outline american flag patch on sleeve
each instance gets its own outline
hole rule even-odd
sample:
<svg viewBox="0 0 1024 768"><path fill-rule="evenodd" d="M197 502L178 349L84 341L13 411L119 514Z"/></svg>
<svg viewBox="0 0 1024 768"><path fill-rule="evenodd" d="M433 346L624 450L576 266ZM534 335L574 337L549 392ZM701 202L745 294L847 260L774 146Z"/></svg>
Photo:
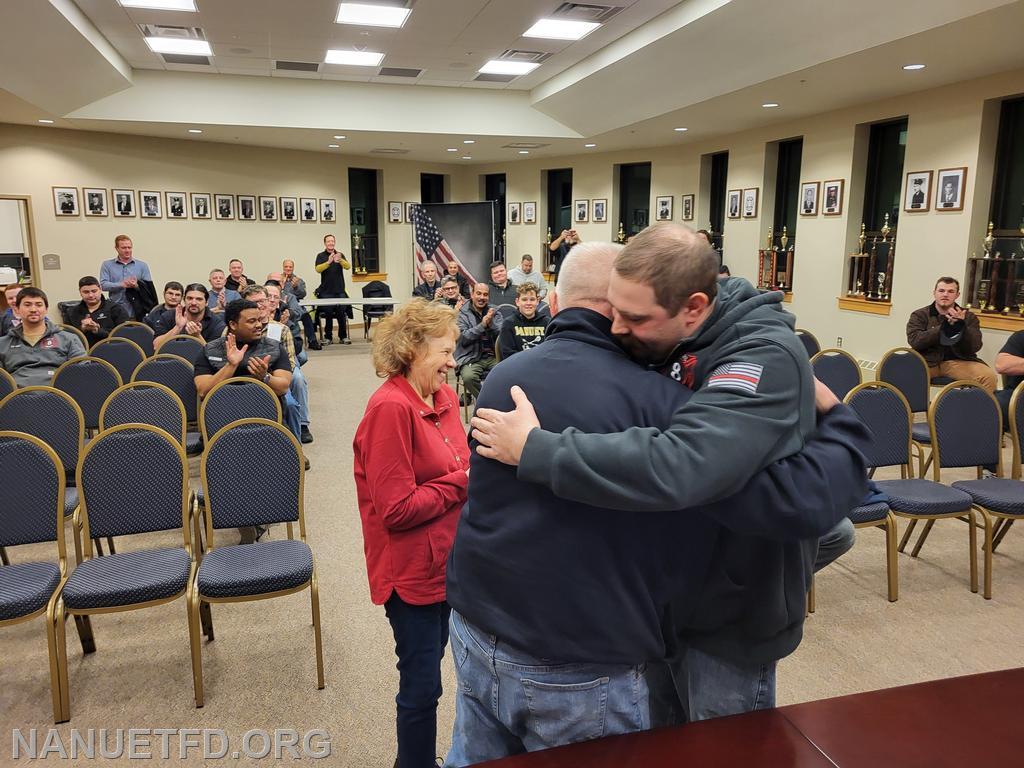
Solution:
<svg viewBox="0 0 1024 768"><path fill-rule="evenodd" d="M724 364L713 370L707 380L707 387L721 387L752 393L756 393L763 371L763 366L749 363L734 362Z"/></svg>

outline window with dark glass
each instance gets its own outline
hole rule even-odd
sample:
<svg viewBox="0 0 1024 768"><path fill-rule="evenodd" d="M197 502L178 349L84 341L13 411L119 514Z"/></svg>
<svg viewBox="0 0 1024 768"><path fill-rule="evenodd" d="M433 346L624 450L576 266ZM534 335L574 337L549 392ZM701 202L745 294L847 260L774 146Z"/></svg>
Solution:
<svg viewBox="0 0 1024 768"><path fill-rule="evenodd" d="M724 227L726 199L727 191L729 155L727 151L711 155L711 164L709 222L713 237L713 244L721 255L723 246L722 235ZM702 224L697 228L703 228Z"/></svg>
<svg viewBox="0 0 1024 768"><path fill-rule="evenodd" d="M507 211L506 206L506 175L502 173L488 174L484 176L484 199L495 203L495 213L499 241L496 245L496 251L500 258L504 259L504 243L501 239L501 234L505 232Z"/></svg>
<svg viewBox="0 0 1024 768"><path fill-rule="evenodd" d="M378 170L372 169L349 168L348 173L351 234L352 238L351 252L355 262L352 268L371 273L380 271L380 258L378 228Z"/></svg>
<svg viewBox="0 0 1024 768"><path fill-rule="evenodd" d="M634 235L650 224L651 163L636 163L619 165L619 198L620 204L619 221L627 237Z"/></svg>
<svg viewBox="0 0 1024 768"><path fill-rule="evenodd" d="M444 183L445 179L443 174L421 173L421 189L420 202L424 204L445 203Z"/></svg>
<svg viewBox="0 0 1024 768"><path fill-rule="evenodd" d="M797 223L800 200L800 176L803 138L777 142L777 158L774 212L772 228L773 240L773 250L763 252L760 257L758 285L763 288L791 291L793 282Z"/></svg>

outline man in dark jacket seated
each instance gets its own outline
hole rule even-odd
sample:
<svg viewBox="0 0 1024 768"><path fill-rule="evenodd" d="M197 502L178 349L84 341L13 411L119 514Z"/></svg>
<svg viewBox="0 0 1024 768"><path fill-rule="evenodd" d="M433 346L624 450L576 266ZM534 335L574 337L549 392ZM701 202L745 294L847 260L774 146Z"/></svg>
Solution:
<svg viewBox="0 0 1024 768"><path fill-rule="evenodd" d="M438 278L437 273L437 265L432 261L429 260L422 263L419 268L422 281L413 289L412 296L422 298L428 301L432 301L441 297L441 283Z"/></svg>
<svg viewBox="0 0 1024 768"><path fill-rule="evenodd" d="M69 310L70 324L82 331L91 347L97 342L108 337L110 332L118 325L130 319L129 315L122 305L111 301L103 295L99 280L93 276L84 276L79 281L79 289L82 301Z"/></svg>

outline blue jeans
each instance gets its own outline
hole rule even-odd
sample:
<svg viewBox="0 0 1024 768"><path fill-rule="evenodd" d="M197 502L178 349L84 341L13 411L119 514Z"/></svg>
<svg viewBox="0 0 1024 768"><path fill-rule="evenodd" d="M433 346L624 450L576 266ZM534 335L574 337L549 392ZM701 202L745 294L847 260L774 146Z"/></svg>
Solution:
<svg viewBox="0 0 1024 768"><path fill-rule="evenodd" d="M300 409L299 404L289 391L285 393L282 405L282 411L283 423L295 436L301 443L301 432Z"/></svg>
<svg viewBox="0 0 1024 768"><path fill-rule="evenodd" d="M649 729L650 723L644 666L580 663L554 663L525 654L468 623L459 613L452 611L450 626L452 652L457 676L456 715L451 748L445 766L455 768L512 755L600 737Z"/></svg>
<svg viewBox="0 0 1024 768"><path fill-rule="evenodd" d="M308 398L308 384L300 366L296 366L292 373L292 378L289 393L296 402L298 410L298 416L300 424L308 427L310 421L309 417Z"/></svg>
<svg viewBox="0 0 1024 768"><path fill-rule="evenodd" d="M384 606L394 634L398 659L399 691L396 698L398 761L399 768L435 768L436 744L436 706L442 694L441 662L448 639L448 621L450 608L446 602L423 605L413 605L405 602L394 592Z"/></svg>
<svg viewBox="0 0 1024 768"><path fill-rule="evenodd" d="M856 538L855 528L850 518L843 518L839 523L818 540L818 550L814 565L815 574L830 564L847 552L854 546Z"/></svg>

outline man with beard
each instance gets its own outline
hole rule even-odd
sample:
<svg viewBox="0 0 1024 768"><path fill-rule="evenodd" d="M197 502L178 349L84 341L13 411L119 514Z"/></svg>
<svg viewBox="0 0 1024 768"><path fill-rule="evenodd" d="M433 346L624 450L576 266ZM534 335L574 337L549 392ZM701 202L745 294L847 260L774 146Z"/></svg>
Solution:
<svg viewBox="0 0 1024 768"><path fill-rule="evenodd" d="M489 285L479 281L474 286L470 301L463 306L457 317L458 337L455 352L457 371L462 380L467 394L475 398L479 392L481 383L497 362L495 355L496 341L501 328L501 319L489 302Z"/></svg>
<svg viewBox="0 0 1024 768"><path fill-rule="evenodd" d="M185 287L184 300L172 309L166 310L156 322L154 329L157 335L154 340L154 348L159 351L160 346L169 339L183 334L192 336L205 342L209 342L221 336L225 327L221 316L210 311L208 307L208 291L201 283L194 283Z"/></svg>

